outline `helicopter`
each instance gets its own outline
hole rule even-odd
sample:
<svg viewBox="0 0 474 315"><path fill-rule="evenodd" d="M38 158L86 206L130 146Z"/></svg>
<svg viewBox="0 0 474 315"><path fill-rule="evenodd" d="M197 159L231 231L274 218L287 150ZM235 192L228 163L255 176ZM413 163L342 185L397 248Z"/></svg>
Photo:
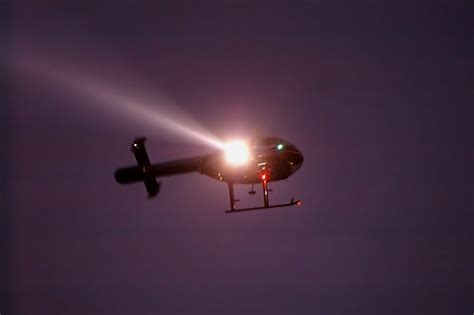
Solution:
<svg viewBox="0 0 474 315"><path fill-rule="evenodd" d="M265 137L257 138L248 143L241 141L233 141L226 144L223 149L206 155L201 156L151 164L145 145L146 137L139 137L132 142L131 149L137 162L137 166L123 167L116 170L114 179L121 184L126 184L138 182L143 182L150 198L156 196L160 191L161 183L157 182L156 178L197 172L228 184L230 203L230 209L224 213L234 213L244 211L256 210L301 205L301 201L293 198L287 203L271 205L269 199L269 188L268 183L284 180L294 174L302 165L304 160L303 155L294 145L284 139L272 137ZM234 184L251 184L249 195L255 195L254 184L261 184L263 195L263 206L244 208L236 208L236 203L240 200L235 198L234 189Z"/></svg>

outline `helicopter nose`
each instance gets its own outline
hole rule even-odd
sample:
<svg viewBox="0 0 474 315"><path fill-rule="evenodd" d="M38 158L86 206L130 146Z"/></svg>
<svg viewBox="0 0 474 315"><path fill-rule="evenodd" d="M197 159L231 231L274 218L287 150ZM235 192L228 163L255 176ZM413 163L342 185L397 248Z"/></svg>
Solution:
<svg viewBox="0 0 474 315"><path fill-rule="evenodd" d="M300 150L296 149L296 162L294 163L302 165L303 161L304 163L304 158L302 152Z"/></svg>
<svg viewBox="0 0 474 315"><path fill-rule="evenodd" d="M295 172L302 166L304 159L303 155L301 151L294 147L290 150L289 161L291 170L291 174Z"/></svg>

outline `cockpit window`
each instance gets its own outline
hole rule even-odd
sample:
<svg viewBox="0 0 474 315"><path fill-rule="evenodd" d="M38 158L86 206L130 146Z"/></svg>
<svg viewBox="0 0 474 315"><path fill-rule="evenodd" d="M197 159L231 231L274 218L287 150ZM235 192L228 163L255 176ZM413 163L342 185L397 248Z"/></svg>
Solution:
<svg viewBox="0 0 474 315"><path fill-rule="evenodd" d="M288 144L283 139L277 138L267 137L265 138L260 138L255 140L252 144L255 148L259 149L263 149L274 148L277 150L282 150Z"/></svg>

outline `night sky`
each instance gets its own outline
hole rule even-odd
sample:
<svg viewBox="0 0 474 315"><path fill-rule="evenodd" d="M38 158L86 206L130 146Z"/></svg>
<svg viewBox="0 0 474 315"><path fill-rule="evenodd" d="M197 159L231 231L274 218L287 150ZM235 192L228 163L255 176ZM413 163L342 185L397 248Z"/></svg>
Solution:
<svg viewBox="0 0 474 315"><path fill-rule="evenodd" d="M472 165L474 157L474 49L473 6L454 2L316 1L101 1L3 1L0 11L3 61L9 72L2 71L1 131L4 141L0 163L2 261L0 314L21 314L472 314L474 310L474 173ZM65 88L41 73L33 75L18 65L25 62L32 66L42 60L69 67L94 77L106 78L119 92L166 96L183 125L193 121L219 138L253 134L283 137L297 146L305 156L304 166L288 180L273 185L272 201L286 201L293 196L303 199L302 207L224 215L229 206L226 185L203 175L191 174L162 179L162 191L157 198L148 200L143 185L118 186L113 177L115 168L135 163L128 146L136 136L147 136L150 159L157 162L213 151L203 143L148 125L105 108L101 101ZM237 190L246 204L262 203L260 193L251 198L244 188ZM162 112L161 98L149 105Z"/></svg>

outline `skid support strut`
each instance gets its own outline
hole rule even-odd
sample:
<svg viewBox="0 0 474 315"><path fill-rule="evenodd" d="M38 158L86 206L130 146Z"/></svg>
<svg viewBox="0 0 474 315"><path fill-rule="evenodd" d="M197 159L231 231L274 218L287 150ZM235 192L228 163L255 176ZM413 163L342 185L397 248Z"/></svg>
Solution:
<svg viewBox="0 0 474 315"><path fill-rule="evenodd" d="M229 211L234 211L235 209L235 203L234 188L232 183L228 183L228 185L230 201L231 210Z"/></svg>
<svg viewBox="0 0 474 315"><path fill-rule="evenodd" d="M262 186L264 202L264 207L267 208L269 207L269 194L267 180L263 179L265 180L262 180Z"/></svg>

